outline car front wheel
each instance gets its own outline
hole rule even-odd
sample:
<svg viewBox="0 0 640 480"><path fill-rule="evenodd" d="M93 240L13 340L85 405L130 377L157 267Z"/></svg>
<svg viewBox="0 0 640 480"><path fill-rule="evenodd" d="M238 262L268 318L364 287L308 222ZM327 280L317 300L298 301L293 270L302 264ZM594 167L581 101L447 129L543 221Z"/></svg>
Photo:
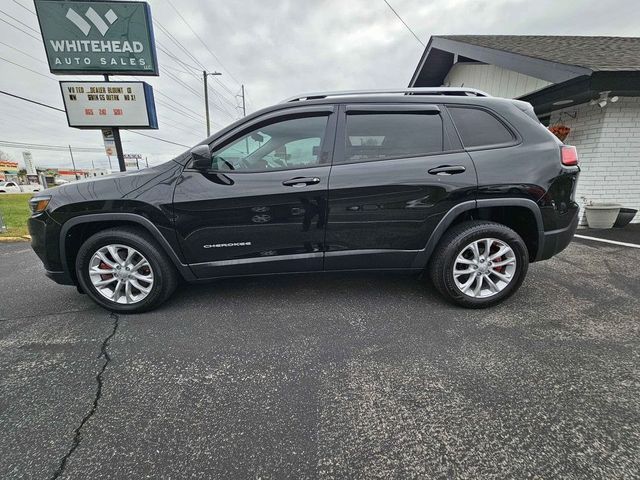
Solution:
<svg viewBox="0 0 640 480"><path fill-rule="evenodd" d="M502 224L485 221L468 221L455 226L444 235L432 257L430 265L430 277L437 289L449 300L459 305L470 308L482 308L497 304L517 291L525 278L529 262L527 247L522 239L516 232Z"/></svg>
<svg viewBox="0 0 640 480"><path fill-rule="evenodd" d="M123 313L136 313L150 310L158 306L168 298L177 286L177 274L174 267L159 246L146 232L133 228L114 228L98 232L87 240L81 247L76 258L76 273L81 287L95 302L107 309Z"/></svg>

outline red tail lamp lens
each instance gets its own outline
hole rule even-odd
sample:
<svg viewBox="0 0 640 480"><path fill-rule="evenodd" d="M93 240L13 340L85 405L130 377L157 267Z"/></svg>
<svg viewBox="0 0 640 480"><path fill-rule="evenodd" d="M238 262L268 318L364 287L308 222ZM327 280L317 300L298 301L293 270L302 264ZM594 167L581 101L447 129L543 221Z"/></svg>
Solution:
<svg viewBox="0 0 640 480"><path fill-rule="evenodd" d="M576 147L572 146L561 146L561 161L563 165L568 166L578 166L578 156L577 152Z"/></svg>

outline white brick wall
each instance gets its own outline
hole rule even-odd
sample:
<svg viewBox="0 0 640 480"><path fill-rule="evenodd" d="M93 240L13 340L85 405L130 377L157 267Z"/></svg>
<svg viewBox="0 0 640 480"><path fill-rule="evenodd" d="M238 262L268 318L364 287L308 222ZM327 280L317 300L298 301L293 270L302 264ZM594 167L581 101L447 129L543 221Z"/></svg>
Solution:
<svg viewBox="0 0 640 480"><path fill-rule="evenodd" d="M588 201L621 203L624 207L640 209L640 97L622 97L615 103L610 102L603 108L586 104L566 108L552 113L550 124L561 123L570 127L572 131L564 142L577 147L582 171L580 177L576 197L578 203L583 204L582 196ZM640 211L634 219L633 223L640 223Z"/></svg>

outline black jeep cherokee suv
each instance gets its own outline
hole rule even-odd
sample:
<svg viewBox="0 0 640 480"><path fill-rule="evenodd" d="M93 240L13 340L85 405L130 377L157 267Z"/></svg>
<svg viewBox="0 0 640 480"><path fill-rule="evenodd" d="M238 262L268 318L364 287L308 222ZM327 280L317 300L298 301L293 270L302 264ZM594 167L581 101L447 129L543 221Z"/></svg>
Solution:
<svg viewBox="0 0 640 480"><path fill-rule="evenodd" d="M139 312L156 307L170 296L180 279L192 282L220 277L316 271L378 270L427 271L434 285L447 299L466 307L487 307L513 294L522 283L530 262L546 259L566 248L576 230L578 206L573 199L579 170L575 148L564 145L537 120L528 103L491 97L470 89L404 89L391 91L345 92L304 95L257 112L227 127L172 161L149 169L69 184L39 193L30 201L33 214L29 221L33 249L43 261L48 276L59 283L73 285L104 307L117 312Z"/></svg>

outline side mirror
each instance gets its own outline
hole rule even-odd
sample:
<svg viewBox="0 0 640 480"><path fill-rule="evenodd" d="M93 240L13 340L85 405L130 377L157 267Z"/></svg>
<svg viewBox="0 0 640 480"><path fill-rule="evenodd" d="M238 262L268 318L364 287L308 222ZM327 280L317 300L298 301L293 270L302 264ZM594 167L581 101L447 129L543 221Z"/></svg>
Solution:
<svg viewBox="0 0 640 480"><path fill-rule="evenodd" d="M192 158L192 168L200 170L207 170L211 169L212 161L211 153L208 145L197 145L190 150Z"/></svg>

